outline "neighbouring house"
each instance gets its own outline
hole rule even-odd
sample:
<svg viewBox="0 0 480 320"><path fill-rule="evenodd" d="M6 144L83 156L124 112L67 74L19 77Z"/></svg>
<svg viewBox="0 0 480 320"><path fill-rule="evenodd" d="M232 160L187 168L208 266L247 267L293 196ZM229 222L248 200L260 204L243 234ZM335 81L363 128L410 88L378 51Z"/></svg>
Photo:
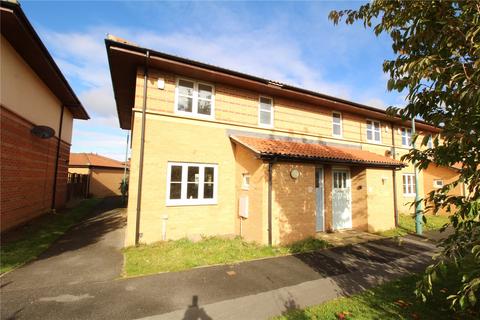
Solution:
<svg viewBox="0 0 480 320"><path fill-rule="evenodd" d="M71 153L68 168L68 173L75 173L84 175L88 175L87 189L87 193L92 196L101 198L111 196L121 195L121 191L120 186L126 172L125 169L125 163L107 157L92 153Z"/></svg>
<svg viewBox="0 0 480 320"><path fill-rule="evenodd" d="M432 162L425 171L424 169L424 189L425 195L433 191L453 182L457 180L459 176L459 171L461 168L461 164L456 164L451 167L440 166ZM450 190L448 194L453 195L466 195L466 185L460 182L456 187ZM455 208L451 207L452 212L448 212L446 208L442 208L435 214L448 214L453 213ZM433 208L428 208L427 213L431 213L433 210ZM434 205L429 202L429 206Z"/></svg>
<svg viewBox="0 0 480 320"><path fill-rule="evenodd" d="M65 205L66 198L67 168L72 136L73 119L90 119L84 108L16 1L1 1L0 13L1 31L0 83L1 125L1 191L0 195L1 217L1 231L9 229L42 214Z"/></svg>
<svg viewBox="0 0 480 320"><path fill-rule="evenodd" d="M117 109L121 128L131 130L132 138L130 182L126 245L200 235L240 235L248 240L271 244L287 244L322 232L346 229L377 231L394 228L396 214L413 212L409 204L415 199L415 182L413 165L398 160L411 148L411 123L389 116L383 110L215 66L147 49L110 35L106 40L106 46ZM415 127L421 136L439 134L439 129L418 120ZM418 175L420 193L424 194L424 172Z"/></svg>

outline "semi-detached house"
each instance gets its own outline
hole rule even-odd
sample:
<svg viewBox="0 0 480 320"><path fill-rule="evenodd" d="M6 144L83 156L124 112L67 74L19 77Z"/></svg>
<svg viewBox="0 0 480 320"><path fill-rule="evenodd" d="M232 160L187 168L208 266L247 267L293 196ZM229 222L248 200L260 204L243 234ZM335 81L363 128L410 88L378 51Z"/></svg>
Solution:
<svg viewBox="0 0 480 320"><path fill-rule="evenodd" d="M395 214L411 212L409 202L414 201L415 183L413 166L397 160L410 148L411 131L410 124L389 116L382 110L257 77L143 48L110 35L106 40L106 45L118 114L121 128L131 130L132 146L126 245L201 235L240 235L247 240L276 245L290 243L326 231L349 229L376 231L393 228L395 224ZM422 135L438 134L438 129L420 121L415 126ZM419 190L424 193L424 177L421 171Z"/></svg>

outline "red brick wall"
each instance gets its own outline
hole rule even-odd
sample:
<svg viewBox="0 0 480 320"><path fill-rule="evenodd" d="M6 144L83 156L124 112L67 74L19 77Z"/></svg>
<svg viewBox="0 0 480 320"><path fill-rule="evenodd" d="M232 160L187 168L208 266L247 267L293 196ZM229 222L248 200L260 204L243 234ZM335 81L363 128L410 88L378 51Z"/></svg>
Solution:
<svg viewBox="0 0 480 320"><path fill-rule="evenodd" d="M1 144L0 153L1 157L0 164L1 179L0 186L0 212L1 222L0 227L1 231L11 228L49 211L51 207L53 188L53 179L58 138L41 139L29 133L33 124L1 106L1 121L0 134ZM70 145L62 141L60 151L57 180L56 208L64 207L66 200L66 190L68 163Z"/></svg>

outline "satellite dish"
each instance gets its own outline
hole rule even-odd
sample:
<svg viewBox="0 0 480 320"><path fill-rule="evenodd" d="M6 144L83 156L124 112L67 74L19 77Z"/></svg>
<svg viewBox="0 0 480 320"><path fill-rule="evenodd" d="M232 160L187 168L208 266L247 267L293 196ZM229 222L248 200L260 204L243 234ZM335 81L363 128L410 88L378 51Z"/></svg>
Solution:
<svg viewBox="0 0 480 320"><path fill-rule="evenodd" d="M35 126L31 129L31 133L36 136L42 139L48 139L54 136L55 132L55 130L47 126L46 126L38 125L40 126Z"/></svg>

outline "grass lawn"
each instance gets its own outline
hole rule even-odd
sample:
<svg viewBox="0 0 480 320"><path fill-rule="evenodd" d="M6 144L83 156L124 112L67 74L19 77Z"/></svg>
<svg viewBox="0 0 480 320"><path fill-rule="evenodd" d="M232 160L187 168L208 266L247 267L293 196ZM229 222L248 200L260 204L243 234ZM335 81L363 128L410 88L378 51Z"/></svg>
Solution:
<svg viewBox="0 0 480 320"><path fill-rule="evenodd" d="M303 310L294 310L286 311L284 315L274 319L279 320L333 319L338 320L342 319L346 320L351 319L361 320L380 319L463 319L480 319L480 313L471 311L460 314L455 314L449 310L444 298L454 292L452 285L455 274L450 274L443 282L436 295L425 304L415 298L414 291L416 282L420 279L420 275L410 275L395 281L389 282L374 288L352 296L338 299L316 306L309 307ZM295 306L295 302L291 302L290 306Z"/></svg>
<svg viewBox="0 0 480 320"><path fill-rule="evenodd" d="M326 241L312 238L293 244L287 247L271 247L243 241L239 238L231 239L227 239L216 237L209 237L197 242L193 242L187 239L183 239L175 241L160 242L152 245L144 245L124 249L125 257L125 268L124 272L125 276L134 276L165 272L177 271L184 270L200 266L219 264L226 264L267 257L277 256L295 253L307 252L325 248L329 246Z"/></svg>
<svg viewBox="0 0 480 320"><path fill-rule="evenodd" d="M403 236L409 233L415 233L415 220L412 216L400 214L399 217L399 224L397 228L381 232L379 232L380 235L388 237L399 236ZM422 225L424 231L440 229L445 223L449 222L448 216L442 215L437 216L431 215L426 215L427 223Z"/></svg>
<svg viewBox="0 0 480 320"><path fill-rule="evenodd" d="M19 235L12 240L2 245L0 249L0 273L8 272L32 260L44 251L57 239L62 235L70 228L77 223L99 203L101 199L88 199L83 201L73 208L60 213L56 215L50 214L37 219L32 223L18 230Z"/></svg>

